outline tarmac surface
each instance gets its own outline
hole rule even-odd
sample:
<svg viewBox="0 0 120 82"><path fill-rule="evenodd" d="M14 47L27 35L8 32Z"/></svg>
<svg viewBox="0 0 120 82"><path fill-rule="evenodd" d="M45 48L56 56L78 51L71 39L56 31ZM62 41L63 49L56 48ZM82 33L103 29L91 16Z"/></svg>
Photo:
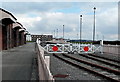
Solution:
<svg viewBox="0 0 120 82"><path fill-rule="evenodd" d="M37 55L35 53L35 47L34 43L28 43L22 46L17 47L12 49L3 51L2 56L2 78L3 82L5 80L29 80L33 79L35 80L37 75L36 73L33 73L33 65L34 59ZM36 72L35 69L34 72ZM32 75L34 74L34 76Z"/></svg>

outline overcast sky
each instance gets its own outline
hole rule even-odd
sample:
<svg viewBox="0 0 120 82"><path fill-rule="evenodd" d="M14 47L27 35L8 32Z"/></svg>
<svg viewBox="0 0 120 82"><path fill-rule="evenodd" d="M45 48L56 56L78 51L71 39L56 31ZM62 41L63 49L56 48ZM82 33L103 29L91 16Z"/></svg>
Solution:
<svg viewBox="0 0 120 82"><path fill-rule="evenodd" d="M16 17L18 22L22 23L25 28L32 34L53 34L55 29L56 32L58 28L58 36L56 37L62 37L62 33L63 25L65 25L65 38L74 39L79 39L80 15L83 15L82 30L82 39L87 39L87 40L91 39L92 41L93 21L93 15L94 15L93 11L93 7L94 7L98 8L96 10L96 40L101 39L104 37L105 40L118 40L118 2L2 2L2 8L10 12ZM77 35L78 33L78 37Z"/></svg>

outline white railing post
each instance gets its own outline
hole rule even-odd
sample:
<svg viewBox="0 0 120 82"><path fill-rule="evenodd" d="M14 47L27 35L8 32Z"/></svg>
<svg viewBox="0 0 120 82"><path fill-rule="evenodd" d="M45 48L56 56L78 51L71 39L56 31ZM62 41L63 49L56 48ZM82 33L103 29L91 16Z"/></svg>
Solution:
<svg viewBox="0 0 120 82"><path fill-rule="evenodd" d="M45 61L48 68L49 70L50 68L50 56L45 56Z"/></svg>
<svg viewBox="0 0 120 82"><path fill-rule="evenodd" d="M70 44L70 52L72 52L72 44Z"/></svg>
<svg viewBox="0 0 120 82"><path fill-rule="evenodd" d="M41 42L38 38L38 44L42 43Z"/></svg>
<svg viewBox="0 0 120 82"><path fill-rule="evenodd" d="M47 49L47 53L49 50L48 51L49 47L48 49L49 45L49 44L46 45Z"/></svg>
<svg viewBox="0 0 120 82"><path fill-rule="evenodd" d="M62 45L62 51L64 54L64 47L65 47L63 43Z"/></svg>
<svg viewBox="0 0 120 82"><path fill-rule="evenodd" d="M103 40L100 41L101 49L101 54L103 54Z"/></svg>

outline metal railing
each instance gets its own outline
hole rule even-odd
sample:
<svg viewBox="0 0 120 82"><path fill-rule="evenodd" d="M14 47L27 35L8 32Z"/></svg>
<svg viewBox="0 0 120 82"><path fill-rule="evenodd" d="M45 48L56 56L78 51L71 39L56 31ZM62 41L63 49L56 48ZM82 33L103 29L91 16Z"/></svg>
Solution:
<svg viewBox="0 0 120 82"><path fill-rule="evenodd" d="M50 57L48 56L44 56L44 48L40 46L42 45L39 45L37 41L36 40L35 49L35 50L38 56L38 64L39 78L40 81L50 82L54 82L54 79L50 71L49 67L50 61Z"/></svg>

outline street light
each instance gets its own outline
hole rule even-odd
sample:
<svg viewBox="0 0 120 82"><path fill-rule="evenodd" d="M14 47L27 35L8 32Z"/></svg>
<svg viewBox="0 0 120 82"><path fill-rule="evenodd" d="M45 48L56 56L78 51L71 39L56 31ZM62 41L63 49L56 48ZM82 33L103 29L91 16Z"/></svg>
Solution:
<svg viewBox="0 0 120 82"><path fill-rule="evenodd" d="M77 32L77 40L79 40L79 37Z"/></svg>
<svg viewBox="0 0 120 82"><path fill-rule="evenodd" d="M64 24L63 26L63 41L64 39Z"/></svg>
<svg viewBox="0 0 120 82"><path fill-rule="evenodd" d="M54 32L54 38L56 38L55 35L55 29Z"/></svg>
<svg viewBox="0 0 120 82"><path fill-rule="evenodd" d="M94 8L94 19L93 30L93 43L95 40L95 12L96 8L94 6L93 10Z"/></svg>
<svg viewBox="0 0 120 82"><path fill-rule="evenodd" d="M103 42L104 40L104 34L103 36Z"/></svg>
<svg viewBox="0 0 120 82"><path fill-rule="evenodd" d="M82 31L82 15L80 15L80 46L81 48L81 43Z"/></svg>
<svg viewBox="0 0 120 82"><path fill-rule="evenodd" d="M58 28L57 30L57 39L58 37Z"/></svg>

